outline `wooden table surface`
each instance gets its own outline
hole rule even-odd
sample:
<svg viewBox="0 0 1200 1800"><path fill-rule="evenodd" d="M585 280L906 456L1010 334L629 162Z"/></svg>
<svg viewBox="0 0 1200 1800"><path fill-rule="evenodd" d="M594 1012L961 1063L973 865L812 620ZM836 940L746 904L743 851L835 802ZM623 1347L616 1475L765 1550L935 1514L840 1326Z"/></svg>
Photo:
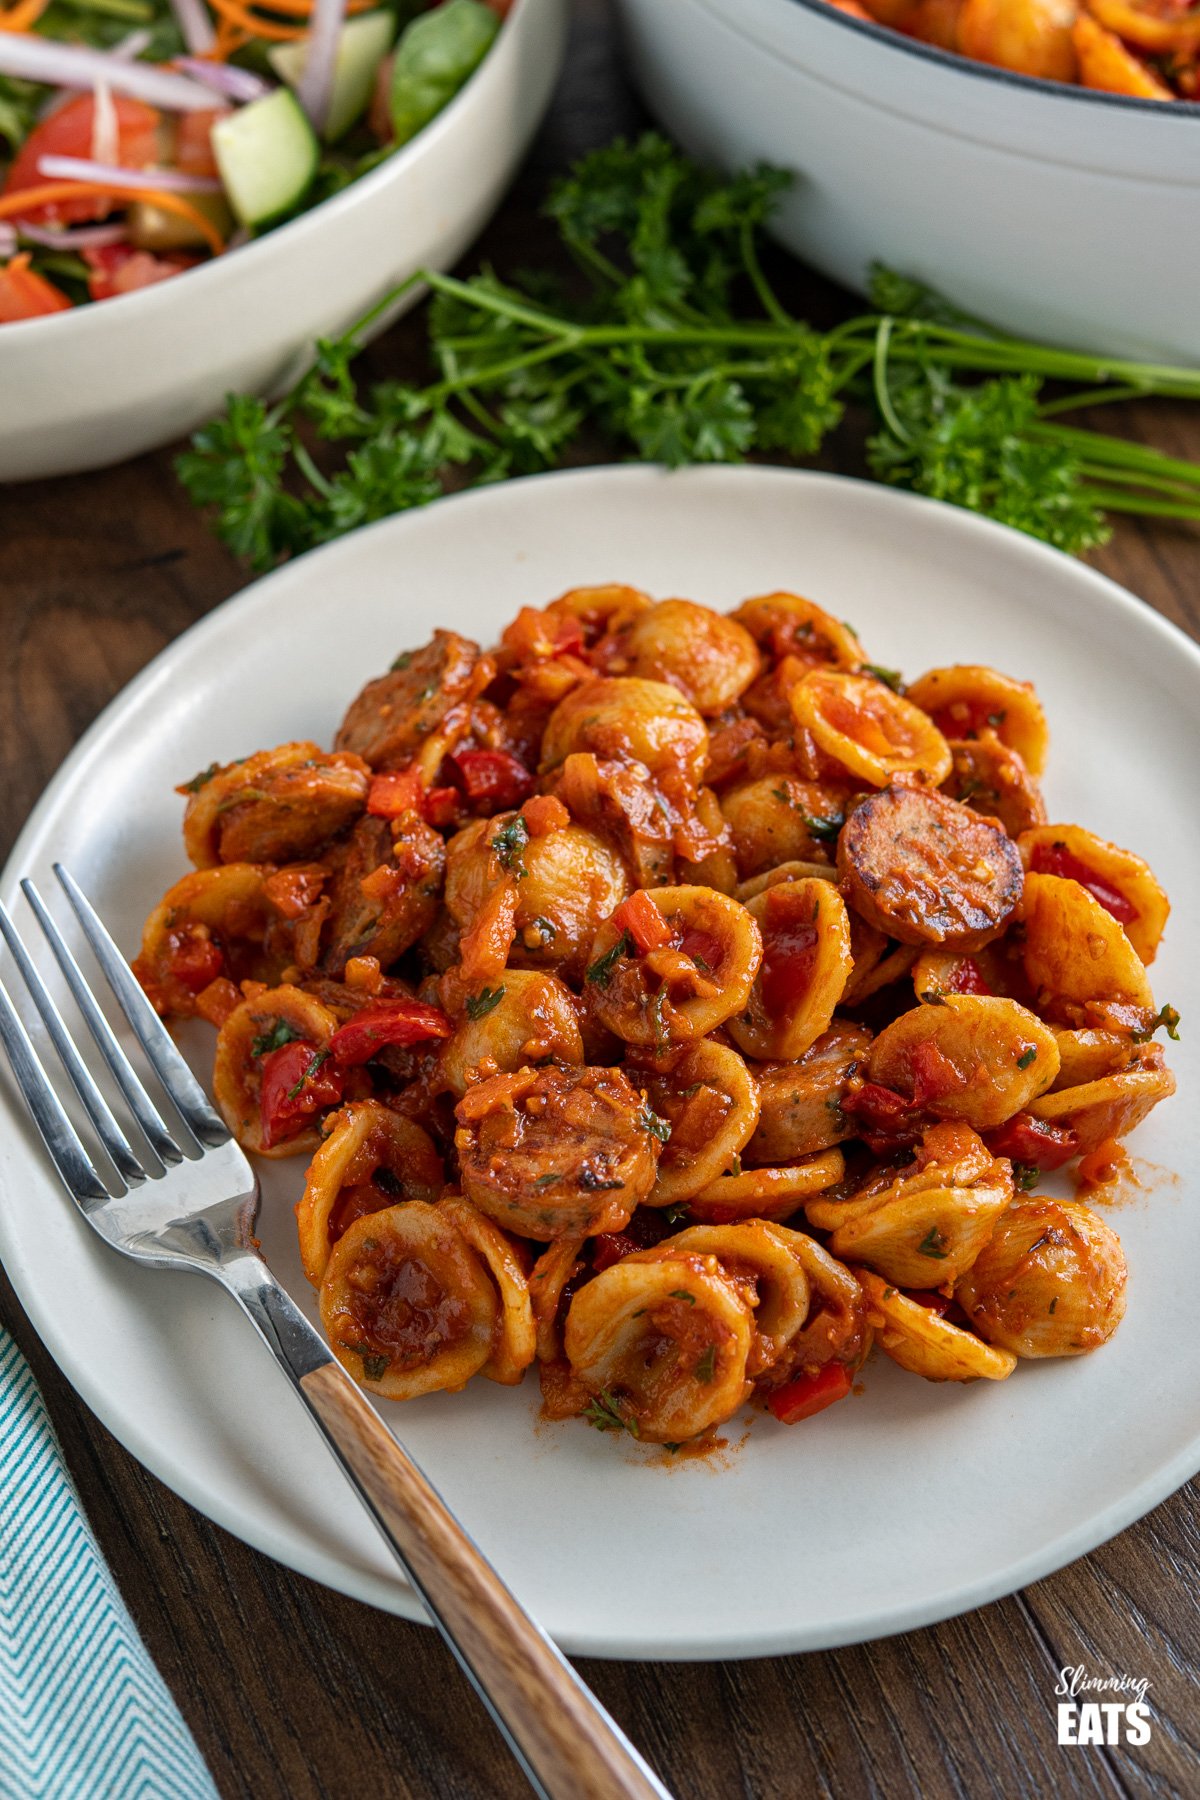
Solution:
<svg viewBox="0 0 1200 1800"><path fill-rule="evenodd" d="M1200 1719L1196 1702L1198 1512L1194 1484L1090 1557L1009 1599L928 1630L835 1652L721 1665L581 1663L585 1676L683 1800L820 1795L1016 1800L1036 1794L1194 1796L1200 1793ZM35 1367L93 1524L133 1613L224 1795L269 1800L401 1796L498 1800L528 1791L434 1633L375 1611L295 1576L210 1524L141 1469L73 1395L0 1276L0 1315ZM0 607L7 651L0 669L0 856L70 745L111 697L165 644L247 580L188 505L164 452L100 474L0 491ZM478 251L502 263L528 264L549 242L535 209L546 175L583 150L643 123L624 78L606 0L578 0L570 57L553 111L519 180ZM1059 1748L1054 1688L1060 1667L1080 1664L1093 1673L1148 1677L1154 1731L1146 1748ZM1128 523L1095 562L1167 616L1200 636L1200 537ZM1121 424L1176 454L1200 458L1200 411L1148 403ZM846 303L831 287L794 266L786 277L793 306L826 320ZM421 325L410 319L371 354L379 375L411 370ZM851 422L827 464L858 472L857 436Z"/></svg>

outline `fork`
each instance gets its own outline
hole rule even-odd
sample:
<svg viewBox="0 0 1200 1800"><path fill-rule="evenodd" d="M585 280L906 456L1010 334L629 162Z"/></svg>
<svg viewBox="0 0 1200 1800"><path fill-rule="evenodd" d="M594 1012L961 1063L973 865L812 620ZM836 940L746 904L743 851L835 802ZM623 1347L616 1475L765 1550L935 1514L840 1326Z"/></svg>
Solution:
<svg viewBox="0 0 1200 1800"><path fill-rule="evenodd" d="M464 1671L476 1689L534 1790L546 1800L671 1800L668 1792L558 1649L514 1596L255 1251L252 1233L259 1203L258 1178L174 1044L98 915L70 874L56 863L56 874L109 987L177 1117L168 1125L115 1035L72 952L31 880L20 884L84 1021L148 1150L136 1151L85 1063L7 910L0 904L0 931L115 1177L106 1183L67 1113L2 982L0 986L0 1043L58 1174L89 1225L115 1250L147 1267L195 1270L215 1280L237 1301L277 1360Z"/></svg>

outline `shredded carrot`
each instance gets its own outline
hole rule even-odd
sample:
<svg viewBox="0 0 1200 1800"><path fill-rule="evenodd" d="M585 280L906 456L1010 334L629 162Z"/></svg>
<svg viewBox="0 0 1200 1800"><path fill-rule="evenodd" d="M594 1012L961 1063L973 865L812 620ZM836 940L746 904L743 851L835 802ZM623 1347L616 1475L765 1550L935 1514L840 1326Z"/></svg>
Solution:
<svg viewBox="0 0 1200 1800"><path fill-rule="evenodd" d="M17 4L5 10L0 10L0 31L15 32L28 31L38 20L51 0L18 0Z"/></svg>
<svg viewBox="0 0 1200 1800"><path fill-rule="evenodd" d="M141 201L184 218L200 231L215 256L225 250L224 239L213 223L184 197L178 193L130 187L109 181L101 183L72 180L51 182L0 195L0 218L19 218L30 210L63 201L103 194L114 199Z"/></svg>
<svg viewBox="0 0 1200 1800"><path fill-rule="evenodd" d="M250 34L242 28L233 24L223 16L218 16L212 48L202 54L204 59L219 62L225 61L250 40Z"/></svg>
<svg viewBox="0 0 1200 1800"><path fill-rule="evenodd" d="M209 0L222 23L227 21L232 25L239 26L250 35L281 42L297 40L307 35L307 27L284 26L260 19L235 0Z"/></svg>
<svg viewBox="0 0 1200 1800"><path fill-rule="evenodd" d="M209 0L212 6L222 20L239 26L250 35L273 41L294 41L308 36L308 24L293 26L263 18L236 0ZM312 6L305 0L284 0L277 6L269 0L272 10L309 20ZM375 4L375 0L347 0L346 12L356 14L368 10Z"/></svg>

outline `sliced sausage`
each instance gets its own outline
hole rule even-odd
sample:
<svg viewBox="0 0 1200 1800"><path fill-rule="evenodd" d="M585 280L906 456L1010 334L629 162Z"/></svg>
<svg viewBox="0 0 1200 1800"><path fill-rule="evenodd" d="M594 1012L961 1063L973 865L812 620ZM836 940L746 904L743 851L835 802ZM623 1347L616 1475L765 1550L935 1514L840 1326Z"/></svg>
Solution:
<svg viewBox="0 0 1200 1800"><path fill-rule="evenodd" d="M1040 789L1017 752L1009 748L991 731L976 740L948 740L953 758L953 771L942 788L950 797L967 805L975 812L997 818L1010 837L1016 838L1023 832L1046 821L1046 810Z"/></svg>
<svg viewBox="0 0 1200 1800"><path fill-rule="evenodd" d="M456 633L437 630L429 644L418 650L402 653L386 674L368 683L352 703L336 736L335 749L354 751L376 770L403 767L415 756L424 739L438 728L449 708L473 696L473 677L480 660L480 646Z"/></svg>
<svg viewBox="0 0 1200 1800"><path fill-rule="evenodd" d="M1023 874L1019 850L999 826L944 795L911 786L893 785L866 799L851 815L839 837L837 862L843 892L849 904L868 922L888 936L913 945L938 944L967 951L977 949L999 933L1022 896Z"/></svg>
<svg viewBox="0 0 1200 1800"><path fill-rule="evenodd" d="M653 1187L663 1128L620 1069L551 1067L497 1075L473 1085L458 1105L456 1142L464 1191L473 1204L503 1227L542 1242L620 1230Z"/></svg>

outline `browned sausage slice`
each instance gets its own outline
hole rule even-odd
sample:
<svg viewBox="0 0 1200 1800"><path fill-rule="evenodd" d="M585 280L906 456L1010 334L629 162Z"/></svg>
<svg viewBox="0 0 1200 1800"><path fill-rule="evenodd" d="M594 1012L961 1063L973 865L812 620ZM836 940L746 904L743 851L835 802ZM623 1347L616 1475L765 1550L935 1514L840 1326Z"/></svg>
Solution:
<svg viewBox="0 0 1200 1800"><path fill-rule="evenodd" d="M472 696L474 674L480 659L479 645L455 633L438 630L425 648L402 654L388 673L368 683L349 708L336 737L335 749L354 751L376 770L401 767L414 757L424 738L436 730L449 708Z"/></svg>
<svg viewBox="0 0 1200 1800"><path fill-rule="evenodd" d="M869 923L890 937L914 945L937 944L970 952L997 936L1022 895L1023 875L1019 851L1001 828L967 807L940 794L907 785L895 785L872 795L854 810L839 836L837 863L845 900Z"/></svg>
<svg viewBox="0 0 1200 1800"><path fill-rule="evenodd" d="M621 1069L601 1067L548 1068L494 1075L472 1086L458 1106L456 1138L464 1192L477 1208L505 1228L542 1242L620 1230L654 1185L662 1128Z"/></svg>

